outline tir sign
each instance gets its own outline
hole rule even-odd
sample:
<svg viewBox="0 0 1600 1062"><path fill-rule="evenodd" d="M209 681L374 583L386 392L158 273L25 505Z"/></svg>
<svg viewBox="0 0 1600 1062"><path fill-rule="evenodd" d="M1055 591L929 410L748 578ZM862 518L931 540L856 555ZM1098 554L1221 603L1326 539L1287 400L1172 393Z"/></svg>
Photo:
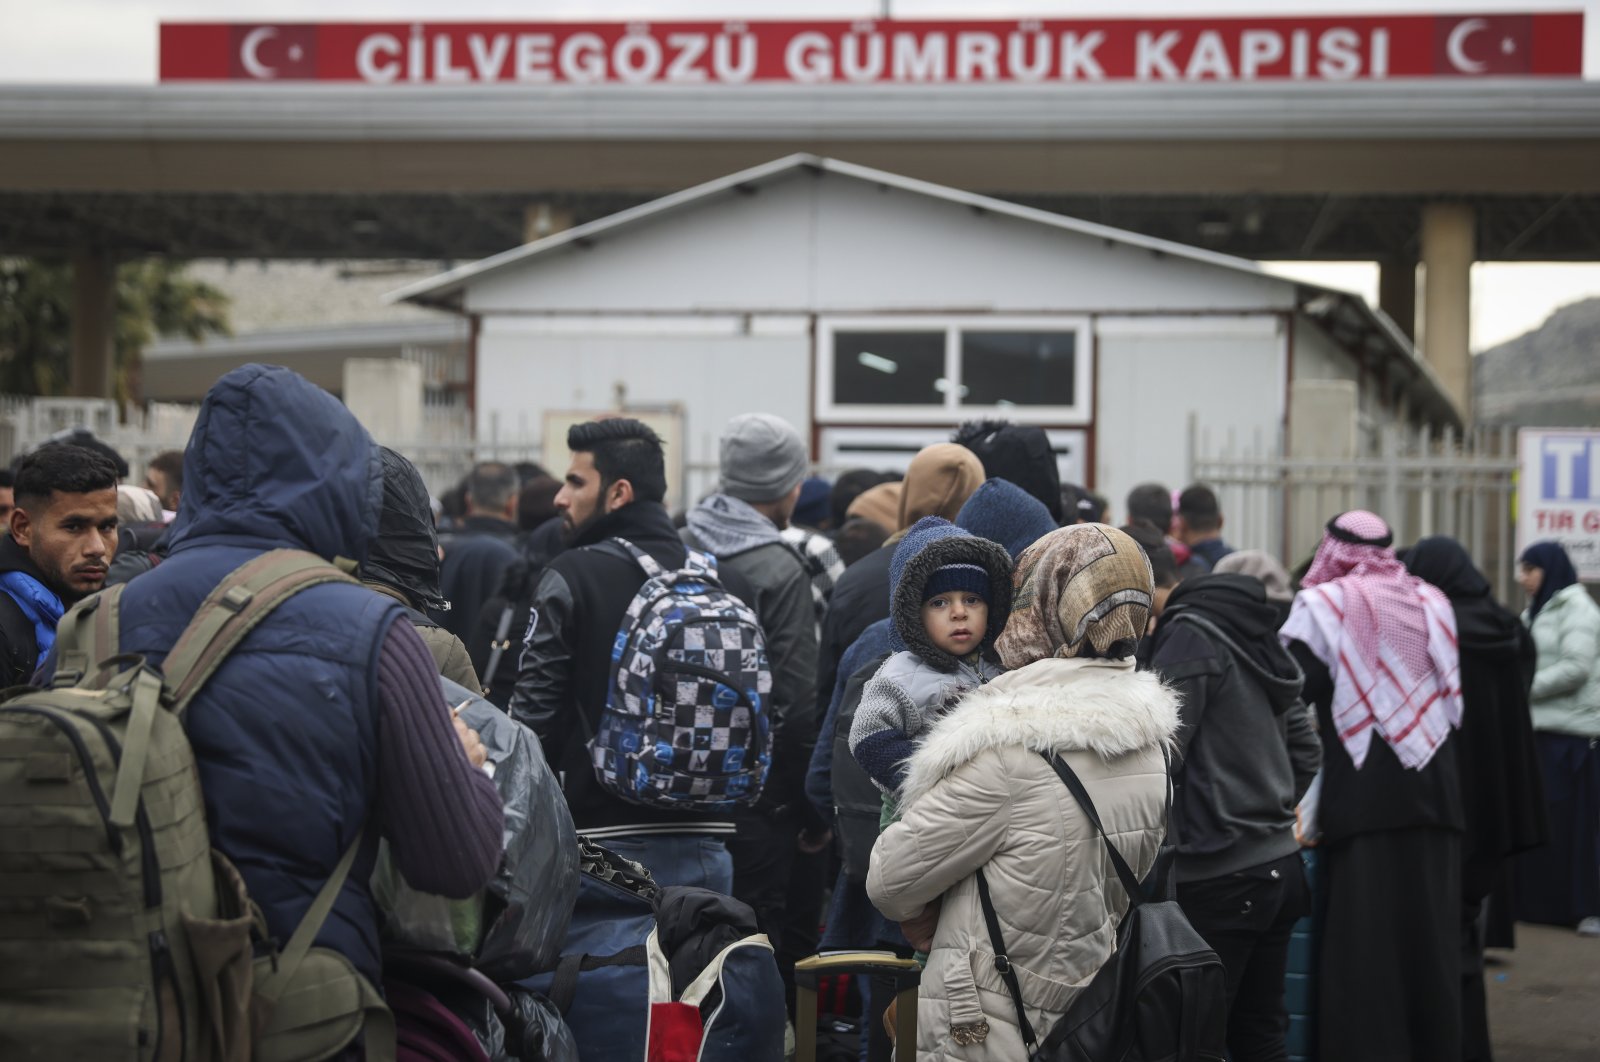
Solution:
<svg viewBox="0 0 1600 1062"><path fill-rule="evenodd" d="M1600 438L1592 435L1552 436L1543 438L1540 453L1540 474L1539 497L1544 502L1600 502Z"/></svg>

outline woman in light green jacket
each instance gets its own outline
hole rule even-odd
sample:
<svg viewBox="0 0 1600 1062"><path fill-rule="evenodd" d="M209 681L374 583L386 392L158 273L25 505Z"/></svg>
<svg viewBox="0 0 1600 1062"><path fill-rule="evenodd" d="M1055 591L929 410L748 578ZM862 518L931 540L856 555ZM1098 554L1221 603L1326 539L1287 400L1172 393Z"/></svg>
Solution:
<svg viewBox="0 0 1600 1062"><path fill-rule="evenodd" d="M1529 697L1549 808L1550 843L1518 860L1517 905L1519 920L1576 927L1580 935L1600 937L1600 608L1578 581L1569 557L1558 543L1532 544L1521 557L1518 581L1531 598L1523 619L1532 633L1539 658Z"/></svg>

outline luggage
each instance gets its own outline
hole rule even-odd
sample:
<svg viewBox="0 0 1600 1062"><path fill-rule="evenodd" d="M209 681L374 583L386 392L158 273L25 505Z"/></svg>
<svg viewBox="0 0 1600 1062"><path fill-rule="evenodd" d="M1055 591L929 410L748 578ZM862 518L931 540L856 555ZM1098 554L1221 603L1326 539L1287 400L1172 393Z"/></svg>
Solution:
<svg viewBox="0 0 1600 1062"><path fill-rule="evenodd" d="M671 1062L688 1058L704 1062L782 1062L786 1016L784 990L770 943L756 930L754 913L738 901L699 888L657 887L643 868L584 840L578 900L561 956L545 973L518 981L518 986L545 995L563 1016L584 1062Z"/></svg>
<svg viewBox="0 0 1600 1062"><path fill-rule="evenodd" d="M1145 890L1105 832L1091 797L1069 765L1057 755L1041 753L1066 785L1094 827L1129 898L1129 908L1117 929L1116 949L1040 1044L1026 1015L1019 981L1007 958L999 922L982 869L977 872L978 895L995 957L995 968L1007 985L1030 1058L1042 1062L1142 1062L1165 1059L1180 1062L1220 1062L1224 1059L1228 1008L1224 970L1217 955L1192 926L1174 899L1147 899Z"/></svg>
<svg viewBox="0 0 1600 1062"><path fill-rule="evenodd" d="M55 682L49 690L13 690L0 709L0 1056L11 1062L64 1059L294 1062L329 1057L364 1033L368 1059L394 1058L393 1020L378 993L339 952L311 946L356 858L360 830L286 945L271 940L236 868L209 844L202 792L181 717L192 699L244 636L290 595L323 582L354 581L312 553L278 549L262 554L230 574L205 599L157 672L138 657L118 656L120 585L78 603L58 626Z"/></svg>
<svg viewBox="0 0 1600 1062"><path fill-rule="evenodd" d="M863 982L875 975L888 975L894 979L897 991L894 1003L894 1062L914 1062L916 1055L916 1031L917 989L920 981L921 965L913 959L900 958L889 952L864 951L821 954L802 959L795 964L796 1006L796 1045L795 1062L818 1062L818 987L824 977L849 974ZM867 993L862 990L864 1011Z"/></svg>
<svg viewBox="0 0 1600 1062"><path fill-rule="evenodd" d="M449 956L472 965L494 980L510 981L533 973L556 960L578 890L578 843L565 799L533 732L478 695L449 680L440 679L447 703L461 706L460 719L479 734L504 805L504 857L500 868L479 898L454 901L412 890L383 855L373 879L374 896L385 913L384 942Z"/></svg>
<svg viewBox="0 0 1600 1062"><path fill-rule="evenodd" d="M678 810L727 810L755 804L770 767L770 695L773 681L762 630L752 609L727 592L717 580L715 558L690 549L684 569L666 572L653 558L622 538L613 538L603 545L623 550L647 574L622 621L613 652L608 691L597 735L590 735L591 760L602 788L632 803Z"/></svg>

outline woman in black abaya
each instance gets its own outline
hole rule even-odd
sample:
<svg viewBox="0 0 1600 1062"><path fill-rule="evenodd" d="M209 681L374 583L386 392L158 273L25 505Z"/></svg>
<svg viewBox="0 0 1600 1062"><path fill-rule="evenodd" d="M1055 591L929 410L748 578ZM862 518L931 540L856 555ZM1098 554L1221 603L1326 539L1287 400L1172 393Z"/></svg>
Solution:
<svg viewBox="0 0 1600 1062"><path fill-rule="evenodd" d="M1531 637L1518 618L1494 600L1488 583L1460 544L1444 535L1421 539L1403 558L1409 571L1444 592L1453 607L1459 636L1462 722L1455 739L1464 817L1462 860L1463 1060L1474 1062L1491 1059L1483 977L1483 909L1487 898L1500 882L1510 880L1509 857L1544 844L1547 836L1546 814L1528 699L1536 657Z"/></svg>

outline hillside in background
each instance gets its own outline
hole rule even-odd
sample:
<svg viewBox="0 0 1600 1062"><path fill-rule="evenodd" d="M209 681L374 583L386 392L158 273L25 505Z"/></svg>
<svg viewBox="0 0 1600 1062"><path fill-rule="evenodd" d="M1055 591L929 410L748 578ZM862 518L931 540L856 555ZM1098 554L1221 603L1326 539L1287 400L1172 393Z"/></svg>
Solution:
<svg viewBox="0 0 1600 1062"><path fill-rule="evenodd" d="M1590 298L1557 309L1538 329L1478 354L1474 363L1474 388L1476 417L1480 423L1507 423L1526 426L1574 427L1600 427L1600 298Z"/></svg>

